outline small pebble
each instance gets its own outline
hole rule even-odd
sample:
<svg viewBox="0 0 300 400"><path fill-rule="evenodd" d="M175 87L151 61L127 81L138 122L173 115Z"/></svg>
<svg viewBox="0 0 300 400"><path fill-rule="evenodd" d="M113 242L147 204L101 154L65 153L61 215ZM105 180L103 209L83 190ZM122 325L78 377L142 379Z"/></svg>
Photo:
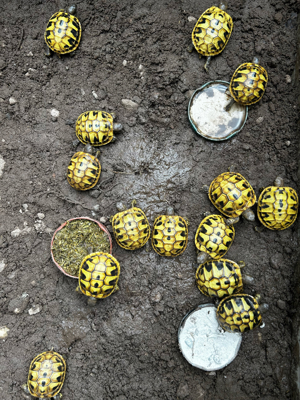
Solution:
<svg viewBox="0 0 300 400"><path fill-rule="evenodd" d="M29 315L34 315L38 313L42 310L42 306L38 305L34 305L31 309L28 310Z"/></svg>
<svg viewBox="0 0 300 400"><path fill-rule="evenodd" d="M5 326L1 327L0 328L0 339L3 339L7 337L8 335L8 333L10 329Z"/></svg>
<svg viewBox="0 0 300 400"><path fill-rule="evenodd" d="M45 214L41 213L39 213L38 212L37 217L41 220L45 218Z"/></svg>
<svg viewBox="0 0 300 400"><path fill-rule="evenodd" d="M256 123L260 124L261 123L263 122L264 118L265 117L259 117L256 121Z"/></svg>
<svg viewBox="0 0 300 400"><path fill-rule="evenodd" d="M11 300L8 305L8 309L9 311L14 313L15 314L21 314L26 308L29 302L29 297L27 293L25 293L20 296L16 298Z"/></svg>
<svg viewBox="0 0 300 400"><path fill-rule="evenodd" d="M96 92L94 91L92 91L92 93L95 99L98 99L98 96Z"/></svg>
<svg viewBox="0 0 300 400"><path fill-rule="evenodd" d="M37 283L34 279L31 283L32 286L36 286Z"/></svg>
<svg viewBox="0 0 300 400"><path fill-rule="evenodd" d="M101 190L91 190L90 192L89 190L89 195L94 198L98 198L100 196L101 192Z"/></svg>
<svg viewBox="0 0 300 400"><path fill-rule="evenodd" d="M139 106L138 104L128 99L122 99L121 101L124 107L129 110L134 110L138 108Z"/></svg>
<svg viewBox="0 0 300 400"><path fill-rule="evenodd" d="M26 55L32 57L33 57L33 53L31 51Z"/></svg>
<svg viewBox="0 0 300 400"><path fill-rule="evenodd" d="M123 62L123 66L126 66L127 65L127 61L125 59Z"/></svg>
<svg viewBox="0 0 300 400"><path fill-rule="evenodd" d="M0 178L3 174L3 170L5 165L5 162L2 156L0 154Z"/></svg>
<svg viewBox="0 0 300 400"><path fill-rule="evenodd" d="M52 117L58 118L59 116L59 111L55 109L52 109L50 112Z"/></svg>
<svg viewBox="0 0 300 400"><path fill-rule="evenodd" d="M97 204L93 206L93 210L97 212L99 211L100 207L100 206L101 205Z"/></svg>
<svg viewBox="0 0 300 400"><path fill-rule="evenodd" d="M6 265L4 260L3 260L1 261L0 262L0 271L1 273L4 269Z"/></svg>
<svg viewBox="0 0 300 400"><path fill-rule="evenodd" d="M196 18L192 16L189 16L188 19L189 22L195 22L196 20Z"/></svg>
<svg viewBox="0 0 300 400"><path fill-rule="evenodd" d="M81 88L81 93L83 97L85 94L85 92L83 88Z"/></svg>
<svg viewBox="0 0 300 400"><path fill-rule="evenodd" d="M154 291L151 294L151 301L158 303L159 302L162 300L162 294L160 292Z"/></svg>
<svg viewBox="0 0 300 400"><path fill-rule="evenodd" d="M291 76L290 75L286 75L286 81L287 83L291 83L292 81Z"/></svg>
<svg viewBox="0 0 300 400"><path fill-rule="evenodd" d="M289 140L285 142L286 146L290 146L291 144L291 142Z"/></svg>
<svg viewBox="0 0 300 400"><path fill-rule="evenodd" d="M286 308L286 302L282 300L278 300L277 303L278 308L282 309L280 310L285 310Z"/></svg>
<svg viewBox="0 0 300 400"><path fill-rule="evenodd" d="M27 210L28 212L28 204L23 203L25 204L22 205L26 213Z"/></svg>
<svg viewBox="0 0 300 400"><path fill-rule="evenodd" d="M105 217L101 217L100 220L101 223L105 224L107 222L107 218Z"/></svg>
<svg viewBox="0 0 300 400"><path fill-rule="evenodd" d="M14 104L18 101L13 97L10 97L9 100L9 104L13 105Z"/></svg>

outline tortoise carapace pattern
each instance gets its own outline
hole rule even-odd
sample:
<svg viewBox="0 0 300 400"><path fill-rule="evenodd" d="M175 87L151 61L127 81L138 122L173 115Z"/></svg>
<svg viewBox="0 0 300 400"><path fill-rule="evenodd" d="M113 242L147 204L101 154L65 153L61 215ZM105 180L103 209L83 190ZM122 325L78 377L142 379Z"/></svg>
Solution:
<svg viewBox="0 0 300 400"><path fill-rule="evenodd" d="M177 216L173 216L161 215L155 219L152 234L152 240L151 240L153 249L160 255L165 256L171 256L175 257L183 253L186 248L188 239L188 225L184 218Z"/></svg>
<svg viewBox="0 0 300 400"><path fill-rule="evenodd" d="M122 211L114 215L112 222L113 232L118 245L127 250L134 250L140 248L145 245L148 240L150 236L150 226L146 216L140 208L137 207L133 207L127 210Z"/></svg>
<svg viewBox="0 0 300 400"><path fill-rule="evenodd" d="M79 272L79 286L83 294L87 296L99 299L103 299L111 295L117 288L120 272L120 265L116 258L108 253L96 252L97 253L92 253L86 256L82 261Z"/></svg>
<svg viewBox="0 0 300 400"><path fill-rule="evenodd" d="M260 195L258 201L257 212L260 222L269 229L274 230L284 230L291 226L295 221L297 217L299 201L297 193L293 188L287 187L282 187L272 186L264 189Z"/></svg>
<svg viewBox="0 0 300 400"><path fill-rule="evenodd" d="M252 63L244 63L237 68L232 77L230 84L230 92L234 100L238 103L245 106L251 105L259 101L262 97L266 89L267 84L268 80L268 76L267 72L263 67L258 64Z"/></svg>
<svg viewBox="0 0 300 400"><path fill-rule="evenodd" d="M66 365L65 361L62 356L57 353L53 351L47 351L42 353L35 357L31 363L29 370L28 381L28 389L31 395L35 397L42 398L51 398L59 393L63 385L65 378L66 369Z"/></svg>
<svg viewBox="0 0 300 400"><path fill-rule="evenodd" d="M192 32L192 41L198 53L204 56L213 56L222 52L230 38L233 27L233 21L229 14L217 7L213 6L206 10L199 18Z"/></svg>
<svg viewBox="0 0 300 400"><path fill-rule="evenodd" d="M227 331L232 332L243 332L251 330L261 325L262 323L262 318L261 313L259 309L259 305L255 298L249 295L245 294L237 294L225 298L221 301L217 309L217 318L222 328Z"/></svg>
<svg viewBox="0 0 300 400"><path fill-rule="evenodd" d="M241 174L232 172L226 172L221 174L213 180L209 188L209 198L215 207L224 215L234 218L239 216L247 209L254 205L256 201L256 196L252 187L246 179Z"/></svg>
<svg viewBox="0 0 300 400"><path fill-rule="evenodd" d="M97 183L99 179L101 171L101 166L98 158L88 153L82 152L78 152L73 155L68 167L67 179L70 185L74 188L78 190L83 191L88 190L94 187Z"/></svg>
<svg viewBox="0 0 300 400"><path fill-rule="evenodd" d="M74 16L61 10L53 15L50 19L46 28L44 37L47 44L52 51L61 54L65 54L76 50L79 44L81 37L81 25L78 19Z"/></svg>
<svg viewBox="0 0 300 400"><path fill-rule="evenodd" d="M111 142L113 138L113 120L112 115L106 112L102 111L88 111L81 114L78 118L76 124L76 135L79 140L84 144L90 144L93 146L100 146L105 145Z"/></svg>
<svg viewBox="0 0 300 400"><path fill-rule="evenodd" d="M209 254L212 259L220 259L226 254L230 247L234 239L235 235L235 230L233 226L228 226L225 222L223 217L219 215L209 215L203 219L198 228L195 237L195 244L197 248L200 252L205 252Z"/></svg>
<svg viewBox="0 0 300 400"><path fill-rule="evenodd" d="M209 260L199 266L196 272L196 284L198 288L203 294L207 296L221 299L232 294L241 292L243 289L241 270L238 264L230 260L224 259L218 260Z"/></svg>

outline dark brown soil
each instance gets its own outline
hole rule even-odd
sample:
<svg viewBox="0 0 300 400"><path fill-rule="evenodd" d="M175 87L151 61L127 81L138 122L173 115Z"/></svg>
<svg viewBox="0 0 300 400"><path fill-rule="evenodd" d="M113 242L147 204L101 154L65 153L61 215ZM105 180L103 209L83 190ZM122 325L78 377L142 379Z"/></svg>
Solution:
<svg viewBox="0 0 300 400"><path fill-rule="evenodd" d="M270 307L264 317L265 327L245 334L239 354L229 366L215 373L204 372L189 365L178 350L177 330L183 316L194 307L207 301L195 286L196 254L193 237L205 211L216 211L200 188L234 164L237 171L248 179L258 194L261 187L270 185L278 174L284 177L286 185L297 189L297 96L293 76L296 55L297 1L260 1L238 0L230 2L229 9L235 25L230 41L222 54L212 59L209 75L203 68L204 60L186 51L194 24L187 17L197 17L212 4L210 0L76 1L83 29L82 40L75 56L44 57L44 30L49 17L61 7L55 1L39 0L25 1L12 0L0 3L0 118L1 124L0 153L5 162L1 183L0 263L1 267L0 305L1 326L9 328L8 337L0 342L0 399L17 400L24 398L20 386L26 381L30 362L38 353L52 348L66 357L68 371L62 392L65 400L203 399L210 400L290 399L293 376L291 351L293 280L297 243L296 226L281 232L265 230L260 234L253 229L259 223L240 222L236 227L236 237L227 258L246 261L247 273L256 279L256 286L245 288L248 294L260 293ZM88 307L84 297L75 292L77 281L64 276L50 260L50 243L53 232L60 224L71 217L88 216L99 219L104 216L110 230L109 217L115 213L117 200L129 204L134 197L151 222L171 204L178 213L190 220L188 249L176 259L165 259L144 248L134 252L125 251L114 243L113 252L121 264L120 291L107 299L99 302L94 309ZM209 80L220 79L228 81L239 64L252 60L257 54L269 74L269 83L262 101L249 108L248 120L242 132L231 140L221 143L210 142L195 134L188 120L187 107L190 93ZM66 181L67 164L75 151L72 143L75 138L74 120L83 112L92 109L114 111L125 128L115 142L101 148L101 192L98 198L74 191ZM129 110L123 106L122 99L133 100L139 107ZM60 112L57 118L50 115L53 108ZM15 104L8 102L13 96Z"/></svg>

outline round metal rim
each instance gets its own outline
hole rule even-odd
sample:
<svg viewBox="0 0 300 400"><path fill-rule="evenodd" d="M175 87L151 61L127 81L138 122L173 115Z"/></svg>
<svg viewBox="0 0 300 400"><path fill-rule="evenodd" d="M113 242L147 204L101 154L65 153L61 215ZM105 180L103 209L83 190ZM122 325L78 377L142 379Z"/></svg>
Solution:
<svg viewBox="0 0 300 400"><path fill-rule="evenodd" d="M193 128L198 135L203 137L208 140L215 141L224 141L229 139L238 133L242 130L247 120L248 114L248 106L245 106L245 119L241 127L226 138L222 139L217 139L209 138L204 135L200 133L194 124L190 116L190 111L191 103L196 93L202 90L207 86L215 83L219 83L226 84L229 88L230 84L230 83L225 81L219 80L213 80L215 81L210 81L206 83L199 88L195 90L190 98L188 106L188 117L191 124Z"/></svg>
<svg viewBox="0 0 300 400"><path fill-rule="evenodd" d="M96 223L100 228L102 230L106 233L109 239L110 245L110 254L112 254L112 239L110 234L106 227L98 221L88 217L75 217L77 218L72 218L66 221L60 226L57 228L52 237L50 251L51 249L51 256L54 263L58 268L61 272L62 272L67 276L76 279L79 277L68 274L56 261L53 255L52 248L55 237L57 233L58 232L69 222L76 220L81 219L89 220Z"/></svg>

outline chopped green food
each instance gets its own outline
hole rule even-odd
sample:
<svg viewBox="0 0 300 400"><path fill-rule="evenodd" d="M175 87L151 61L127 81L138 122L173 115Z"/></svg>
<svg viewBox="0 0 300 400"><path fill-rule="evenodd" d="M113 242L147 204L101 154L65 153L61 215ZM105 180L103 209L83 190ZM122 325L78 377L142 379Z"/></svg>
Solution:
<svg viewBox="0 0 300 400"><path fill-rule="evenodd" d="M89 254L96 252L103 252L110 253L110 242L108 236L95 222L84 219L77 219L69 222L59 231L56 234L53 242L52 249L53 256L56 262L69 274L74 276L78 276L81 263L83 258Z"/></svg>

